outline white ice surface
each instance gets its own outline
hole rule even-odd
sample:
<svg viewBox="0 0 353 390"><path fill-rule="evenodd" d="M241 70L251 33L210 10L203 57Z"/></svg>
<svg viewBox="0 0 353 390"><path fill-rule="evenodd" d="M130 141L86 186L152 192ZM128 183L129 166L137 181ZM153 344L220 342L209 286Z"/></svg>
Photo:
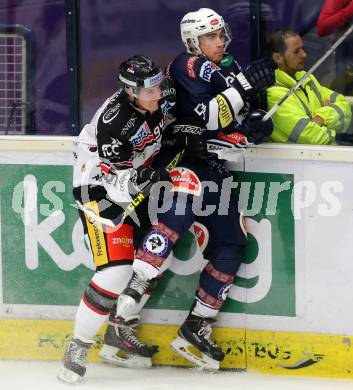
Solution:
<svg viewBox="0 0 353 390"><path fill-rule="evenodd" d="M274 376L241 372L227 372L211 373L199 372L194 369L163 367L136 370L113 367L106 364L89 364L85 380L73 388L105 390L171 390L248 390L291 390L295 389L306 390L353 390L353 380L323 379L319 378L278 376ZM59 362L26 362L0 361L0 390L7 390L69 390L74 387L57 381L56 374L59 367Z"/></svg>

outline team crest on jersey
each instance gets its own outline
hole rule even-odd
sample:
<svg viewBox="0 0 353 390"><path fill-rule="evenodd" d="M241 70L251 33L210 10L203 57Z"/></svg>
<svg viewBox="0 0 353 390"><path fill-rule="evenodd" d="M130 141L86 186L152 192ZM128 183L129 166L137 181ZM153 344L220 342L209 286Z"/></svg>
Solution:
<svg viewBox="0 0 353 390"><path fill-rule="evenodd" d="M209 61L205 61L202 65L200 69L200 73L199 74L202 79L208 82L210 82L212 74L212 73L221 69L219 66L214 63Z"/></svg>

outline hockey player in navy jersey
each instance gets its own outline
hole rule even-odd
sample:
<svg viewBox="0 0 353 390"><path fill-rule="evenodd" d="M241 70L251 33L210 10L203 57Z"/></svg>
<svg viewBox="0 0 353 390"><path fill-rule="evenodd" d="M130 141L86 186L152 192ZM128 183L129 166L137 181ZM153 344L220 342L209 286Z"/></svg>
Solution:
<svg viewBox="0 0 353 390"><path fill-rule="evenodd" d="M204 8L195 12L191 12L184 16L180 24L182 40L187 50L179 55L175 59L168 67L168 72L174 81L177 92L177 117L181 120L192 118L205 127L209 132L203 135L203 139L210 137L215 138L215 131L225 133L234 132L236 128L247 137L247 141L253 143L263 142L271 130L271 120L266 123L261 121L264 112L258 111L248 116L251 105L260 91L274 82L274 75L273 70L267 61L255 62L243 72L240 66L231 54L225 51L231 40L231 33L229 27L224 21L222 17L212 10ZM242 122L242 126L237 126Z"/></svg>
<svg viewBox="0 0 353 390"><path fill-rule="evenodd" d="M195 299L189 314L179 330L178 336L171 344L175 351L196 365L210 369L218 369L220 361L224 360L224 351L211 339L211 326L224 303L243 258L243 252L246 241L246 233L236 202L231 191L227 200L221 196L231 177L219 155L221 148L237 153L250 143L257 144L264 141L272 132L272 120L262 121L265 112L260 110L249 111L259 90L273 83L273 70L263 64L254 64L243 72L232 56L225 51L231 39L230 32L222 17L212 10L203 8L185 15L181 22L181 36L187 51L177 56L167 69L167 73L175 83L177 99L176 109L177 121L173 131L177 143L184 151L184 158L180 166L171 172L174 195L169 197L167 211L159 213L157 221L150 227L139 248L133 264L134 273L127 287L120 296L118 302L118 312L139 302L151 280L157 275L177 240L196 221L208 231L209 240L203 255L209 261L201 273ZM196 347L202 354L201 359L189 346ZM208 213L203 211L212 206L215 211ZM180 204L184 205L184 213L180 212ZM211 189L207 183L213 183Z"/></svg>
<svg viewBox="0 0 353 390"><path fill-rule="evenodd" d="M63 364L58 374L60 380L70 383L77 383L86 373L86 356L100 327L109 319L100 356L106 360L122 366L135 367L151 367L151 356L158 350L141 342L135 335L135 329L138 322L140 307L135 307L126 311L117 319L114 314L114 305L118 296L124 288L132 275L132 264L134 257L134 242L138 233L150 226L147 208L148 202L137 209L137 221L129 217L116 229L104 223L113 219L124 211L123 207L131 201L133 196L145 184L161 180L170 181L169 173L163 168L155 170L151 166L151 162L160 149L162 134L169 119L168 113L174 104L171 88L163 87L165 79L161 70L150 58L140 55L129 58L120 65L118 77L122 87L113 95L107 99L97 111L91 122L85 125L76 141L74 151L74 164L73 193L77 203L85 234L91 248L96 271L84 292L76 315L73 336L65 352ZM141 300L141 307L148 298L148 289Z"/></svg>

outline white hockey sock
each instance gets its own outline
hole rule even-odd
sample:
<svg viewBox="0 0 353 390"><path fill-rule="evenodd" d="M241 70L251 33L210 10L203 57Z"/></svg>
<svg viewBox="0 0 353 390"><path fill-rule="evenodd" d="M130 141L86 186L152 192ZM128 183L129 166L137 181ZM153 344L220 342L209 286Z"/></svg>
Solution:
<svg viewBox="0 0 353 390"><path fill-rule="evenodd" d="M144 294L141 298L140 302L137 304L127 308L121 313L121 317L125 319L129 318L130 317L138 315L139 316L142 309L147 302L150 297L150 294Z"/></svg>
<svg viewBox="0 0 353 390"><path fill-rule="evenodd" d="M98 332L100 328L106 321L109 315L102 315L97 313L87 306L82 298L76 314L74 330L74 337L78 338L82 341L87 342L93 342L93 338Z"/></svg>
<svg viewBox="0 0 353 390"><path fill-rule="evenodd" d="M133 263L133 270L136 272L140 273L148 280L150 280L158 276L159 273L159 269L144 261L139 259L135 259Z"/></svg>
<svg viewBox="0 0 353 390"><path fill-rule="evenodd" d="M215 318L217 315L219 311L219 310L206 305L201 301L197 299L196 298L196 303L193 309L191 314L201 317L206 318Z"/></svg>
<svg viewBox="0 0 353 390"><path fill-rule="evenodd" d="M85 342L91 342L101 327L108 318L109 314L99 313L99 310L95 310L90 304L82 298L75 317L74 336ZM113 266L96 272L91 281L95 286L109 294L109 293L119 295L125 287L132 274L132 270L131 265L123 265L119 266Z"/></svg>

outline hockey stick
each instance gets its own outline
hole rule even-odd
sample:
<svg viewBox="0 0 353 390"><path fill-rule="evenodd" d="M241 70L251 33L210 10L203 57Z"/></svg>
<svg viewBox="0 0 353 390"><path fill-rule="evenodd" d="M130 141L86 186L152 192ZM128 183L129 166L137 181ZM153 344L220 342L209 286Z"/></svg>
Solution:
<svg viewBox="0 0 353 390"><path fill-rule="evenodd" d="M302 84L317 68L321 63L325 61L327 57L331 55L334 51L348 36L353 30L353 23L346 31L331 47L305 74L275 105L270 109L262 119L263 121L267 121L279 108L283 104L285 100L293 94Z"/></svg>
<svg viewBox="0 0 353 390"><path fill-rule="evenodd" d="M127 206L125 210L113 219L104 218L99 216L91 210L86 208L78 201L76 201L77 207L81 210L90 218L100 223L105 226L115 228L121 225L127 217L134 213L136 208L147 198L150 192L151 187L150 183L142 190L135 195L132 200ZM167 172L171 171L181 160L184 154L184 150L182 150L173 158L165 168Z"/></svg>

